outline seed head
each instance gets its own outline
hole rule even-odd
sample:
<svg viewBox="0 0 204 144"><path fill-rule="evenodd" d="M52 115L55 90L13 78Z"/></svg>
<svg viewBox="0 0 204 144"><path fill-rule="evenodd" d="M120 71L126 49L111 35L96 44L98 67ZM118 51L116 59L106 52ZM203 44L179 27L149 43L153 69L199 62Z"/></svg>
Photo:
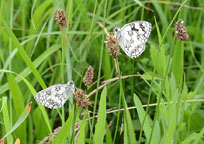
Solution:
<svg viewBox="0 0 204 144"><path fill-rule="evenodd" d="M94 75L94 70L92 66L89 66L87 70L83 79L83 82L87 87L92 83Z"/></svg>
<svg viewBox="0 0 204 144"><path fill-rule="evenodd" d="M177 21L174 25L176 29L176 31L175 32L177 37L179 41L185 41L189 39L189 35L186 28L184 27L183 22L184 21Z"/></svg>
<svg viewBox="0 0 204 144"><path fill-rule="evenodd" d="M79 106L85 109L87 109L89 105L93 104L89 101L89 100L87 96L84 94L82 89L78 88L77 88L74 94L76 100L77 106Z"/></svg>
<svg viewBox="0 0 204 144"><path fill-rule="evenodd" d="M43 144L52 143L52 137L50 133L48 136L44 137L42 141L37 144ZM53 138L55 138L58 134L60 131L62 127L57 127L59 128L54 129L54 131L52 135L53 135Z"/></svg>
<svg viewBox="0 0 204 144"><path fill-rule="evenodd" d="M108 47L108 50L111 56L114 56L112 57L117 58L120 52L120 50L118 46L117 39L116 40L115 36L111 35L107 35L106 40L105 42L107 47Z"/></svg>
<svg viewBox="0 0 204 144"><path fill-rule="evenodd" d="M55 19L57 23L58 24L59 24L61 29L68 27L67 26L66 16L64 12L64 10L60 9L59 8L56 12L56 16Z"/></svg>

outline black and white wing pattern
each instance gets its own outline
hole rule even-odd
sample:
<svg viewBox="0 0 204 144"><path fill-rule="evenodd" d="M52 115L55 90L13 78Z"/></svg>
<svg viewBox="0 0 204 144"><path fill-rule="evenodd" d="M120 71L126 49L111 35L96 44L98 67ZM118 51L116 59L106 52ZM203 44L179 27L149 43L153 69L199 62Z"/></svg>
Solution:
<svg viewBox="0 0 204 144"><path fill-rule="evenodd" d="M68 97L72 95L74 93L75 89L75 85L73 81L70 81L66 84L57 84L49 87L37 93L34 97L35 100L39 103L48 108L53 109L57 109L63 106L66 101L67 101Z"/></svg>
<svg viewBox="0 0 204 144"><path fill-rule="evenodd" d="M152 27L151 23L144 21L135 21L137 22L132 22L127 24L120 28L114 28L114 30L115 36L118 42L118 43L125 53L131 58L135 58L141 55L144 50L145 50L145 46L147 39L148 39L151 32Z"/></svg>

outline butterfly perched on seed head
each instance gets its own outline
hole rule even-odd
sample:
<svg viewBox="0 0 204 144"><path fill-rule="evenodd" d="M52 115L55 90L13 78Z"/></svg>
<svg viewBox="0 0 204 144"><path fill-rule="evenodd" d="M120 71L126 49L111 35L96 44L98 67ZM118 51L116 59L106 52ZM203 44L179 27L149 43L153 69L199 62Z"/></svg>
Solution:
<svg viewBox="0 0 204 144"><path fill-rule="evenodd" d="M66 101L67 101L68 97L72 95L74 92L76 87L75 86L74 82L72 80L65 84L57 84L49 87L43 90L42 90L35 95L34 98L38 103L42 104L42 105L51 109L57 109L63 106Z"/></svg>
<svg viewBox="0 0 204 144"><path fill-rule="evenodd" d="M118 42L118 43L125 53L131 58L135 58L141 55L144 50L145 50L145 46L147 39L148 39L151 32L152 27L151 23L144 21L135 21L137 22L132 22L125 25L120 28L114 28L114 35Z"/></svg>

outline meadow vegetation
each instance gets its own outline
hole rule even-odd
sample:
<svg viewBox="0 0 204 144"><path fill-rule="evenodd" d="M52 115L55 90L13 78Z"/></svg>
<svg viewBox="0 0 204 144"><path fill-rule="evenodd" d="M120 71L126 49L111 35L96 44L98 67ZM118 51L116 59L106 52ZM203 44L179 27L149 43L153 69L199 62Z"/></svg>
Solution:
<svg viewBox="0 0 204 144"><path fill-rule="evenodd" d="M35 0L31 1L17 0L0 0L0 139L1 143L19 143L23 144L44 143L53 143L57 144L68 143L95 143L99 144L104 143L127 143L133 144L137 143L166 144L200 144L204 143L204 55L204 4L202 0L171 0L167 1L137 0L70 0L63 1L51 0ZM146 44L146 48L142 55L135 59L129 58L121 49L118 56L112 56L106 45L107 32L113 36L113 28L138 20L144 20L152 23L152 31ZM66 83L72 79L78 88L76 92L65 104L62 108L53 110L44 107L35 101L33 97L39 91L57 83ZM182 41L177 38L174 24L180 19L184 20L183 24L189 35L188 40ZM65 23L56 22L56 13L58 9L64 10L66 18ZM92 66L88 73L88 78L84 78L88 66ZM93 81L89 80L90 76Z"/></svg>

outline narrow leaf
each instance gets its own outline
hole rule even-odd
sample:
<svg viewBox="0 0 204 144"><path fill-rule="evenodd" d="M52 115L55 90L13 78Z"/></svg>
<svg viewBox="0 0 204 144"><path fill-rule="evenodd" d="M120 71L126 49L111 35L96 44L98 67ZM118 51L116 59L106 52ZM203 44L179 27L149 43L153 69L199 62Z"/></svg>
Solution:
<svg viewBox="0 0 204 144"><path fill-rule="evenodd" d="M30 102L25 108L21 115L20 116L17 121L9 131L10 132L6 132L8 133L2 137L1 140L6 137L10 134L17 128L22 124L29 114L31 109L31 106L32 102Z"/></svg>
<svg viewBox="0 0 204 144"><path fill-rule="evenodd" d="M94 142L99 144L103 144L103 142L105 131L106 115L106 101L107 89L105 86L102 92L99 104L99 109L97 122L95 128L94 138Z"/></svg>
<svg viewBox="0 0 204 144"><path fill-rule="evenodd" d="M139 118L141 124L142 124L144 120L145 120L143 128L145 135L147 139L147 141L149 141L152 129L151 127L152 121L149 116L148 114L146 117L146 119L144 119L145 117L145 112L143 108L142 104L139 99L138 96L137 97L134 93L134 103L135 103ZM156 143L154 135L156 134L153 134L152 141L152 143Z"/></svg>
<svg viewBox="0 0 204 144"><path fill-rule="evenodd" d="M75 110L74 112L74 107L73 107L71 112L67 120L59 133L55 138L53 142L55 144L60 144L64 143L70 132L74 119L74 114Z"/></svg>

